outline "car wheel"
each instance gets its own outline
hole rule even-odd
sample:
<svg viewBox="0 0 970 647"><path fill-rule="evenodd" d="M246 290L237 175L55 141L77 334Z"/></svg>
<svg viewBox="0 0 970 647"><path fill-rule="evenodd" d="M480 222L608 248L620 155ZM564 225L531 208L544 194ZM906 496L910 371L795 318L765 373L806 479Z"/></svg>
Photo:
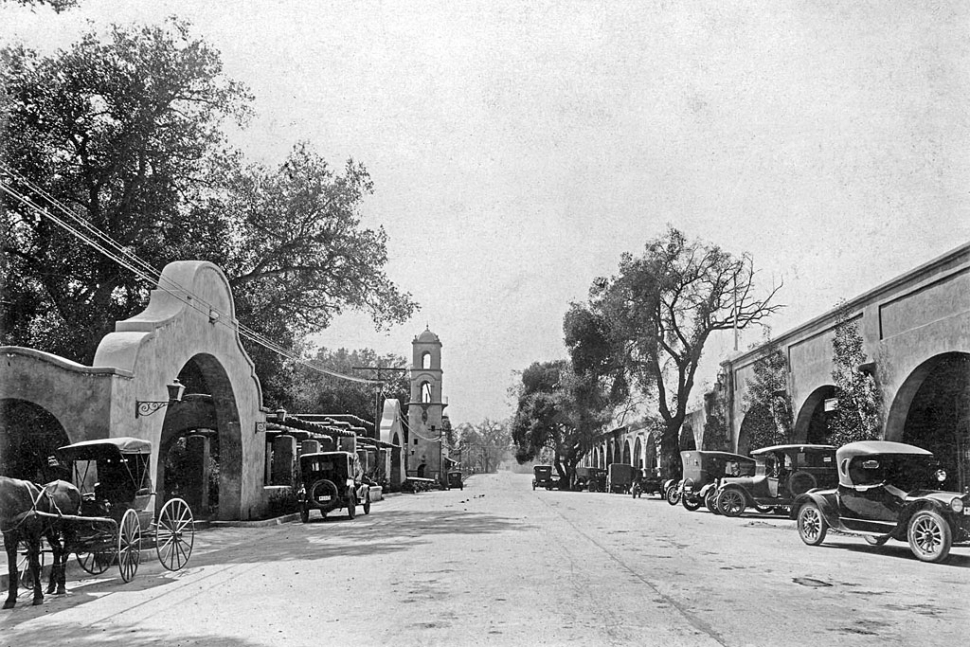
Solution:
<svg viewBox="0 0 970 647"><path fill-rule="evenodd" d="M867 535L864 538L869 545L876 546L882 546L888 541L889 537L888 535L884 536Z"/></svg>
<svg viewBox="0 0 970 647"><path fill-rule="evenodd" d="M695 511L700 508L703 503L700 498L686 493L684 493L681 498L681 501L684 508L690 511Z"/></svg>
<svg viewBox="0 0 970 647"><path fill-rule="evenodd" d="M681 494L680 489L675 485L671 485L668 489L666 493L666 499L669 505L676 506L680 502Z"/></svg>
<svg viewBox="0 0 970 647"><path fill-rule="evenodd" d="M717 498L717 507L722 514L728 517L738 517L745 511L746 503L744 495L739 491L732 487L720 492Z"/></svg>
<svg viewBox="0 0 970 647"><path fill-rule="evenodd" d="M717 490L713 489L708 492L704 499L704 504L708 511L714 514L721 514L716 504L717 494L718 494Z"/></svg>
<svg viewBox="0 0 970 647"><path fill-rule="evenodd" d="M355 494L351 491L348 495L347 506L348 516L350 519L354 519L356 515L356 501Z"/></svg>
<svg viewBox="0 0 970 647"><path fill-rule="evenodd" d="M363 510L365 515L369 514L371 509L371 502L369 492L365 497L365 501L363 505Z"/></svg>
<svg viewBox="0 0 970 647"><path fill-rule="evenodd" d="M949 525L940 514L932 510L923 510L916 513L910 521L908 529L908 539L910 547L915 556L922 561L934 563L942 562L948 557L952 543L952 533Z"/></svg>
<svg viewBox="0 0 970 647"><path fill-rule="evenodd" d="M805 544L813 546L819 545L824 541L828 527L828 525L819 509L815 503L806 503L799 510L797 521L797 526L800 537Z"/></svg>
<svg viewBox="0 0 970 647"><path fill-rule="evenodd" d="M306 506L302 506L300 512L300 518L302 523L308 523L309 519L309 510Z"/></svg>

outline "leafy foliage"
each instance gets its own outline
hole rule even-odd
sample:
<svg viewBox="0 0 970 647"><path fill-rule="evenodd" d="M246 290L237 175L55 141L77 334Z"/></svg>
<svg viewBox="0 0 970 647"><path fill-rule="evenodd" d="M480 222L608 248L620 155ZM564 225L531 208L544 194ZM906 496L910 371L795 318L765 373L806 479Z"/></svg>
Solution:
<svg viewBox="0 0 970 647"><path fill-rule="evenodd" d="M570 483L581 459L589 452L597 436L610 418L609 400L602 384L594 376L577 374L569 362L558 360L544 363L535 362L522 373L522 382L517 391L517 410L512 423L512 439L515 445L517 462L522 463L534 460L548 450L552 453L552 460L563 483Z"/></svg>
<svg viewBox="0 0 970 647"><path fill-rule="evenodd" d="M778 287L762 299L755 297L753 260L747 254L737 258L714 245L688 240L682 232L670 226L664 236L647 242L643 255L623 254L617 276L595 279L591 289L588 309L600 322L610 341L612 356L621 363L632 382L646 393L655 393L659 413L667 426L661 441L662 467L669 473L679 472L678 435L686 415L688 401L705 344L713 331L745 328L757 324L783 306L770 304Z"/></svg>
<svg viewBox="0 0 970 647"><path fill-rule="evenodd" d="M792 442L793 410L787 386L787 362L783 354L769 343L766 353L753 364L754 378L747 381L747 392L744 397L745 415L744 428L748 436L748 451L769 446Z"/></svg>
<svg viewBox="0 0 970 647"><path fill-rule="evenodd" d="M295 413L348 413L372 422L378 414L377 389L374 385L346 380L332 377L306 366L297 364L290 367L293 375L284 408ZM318 350L311 363L327 370L346 375L357 375L363 378L378 379L378 371L358 371L359 367L380 367L386 369L402 369L407 367L406 358L392 354L378 355L373 349L350 350L344 349L330 350L323 348ZM407 371L382 371L379 377L385 383L380 392L381 412L384 399L398 399L406 416L406 404L410 398L410 384Z"/></svg>
<svg viewBox="0 0 970 647"><path fill-rule="evenodd" d="M833 346L834 369L832 375L836 385L837 409L829 420L832 443L838 446L855 441L877 439L881 436L882 396L874 374L861 372L858 368L868 362L856 321L850 318L847 310L843 305L838 311Z"/></svg>
<svg viewBox="0 0 970 647"><path fill-rule="evenodd" d="M105 40L90 32L68 50L47 58L17 46L4 49L2 159L15 172L13 184L24 194L37 196L37 187L157 269L178 259L210 260L224 269L232 287L238 318L249 328L285 347L299 347L302 335L326 327L335 315L347 309L366 310L378 328L408 319L417 305L385 276L387 235L382 231L362 228L358 206L374 187L363 165L351 161L338 173L304 144L297 145L285 162L273 171L244 162L227 144L223 128L227 121L246 124L251 97L243 86L224 77L219 54L190 33L187 24L174 19L162 26L126 29L115 27ZM152 286L7 196L0 206L4 301L0 305L1 342L37 348L89 364L99 343L115 323L144 309ZM277 354L248 343L270 407L282 404L290 376Z"/></svg>
<svg viewBox="0 0 970 647"><path fill-rule="evenodd" d="M503 457L508 451L511 444L511 438L508 421L493 421L487 418L478 424L464 423L458 425L454 431L457 437L457 444L460 449L462 462L467 466L473 466L479 471L486 473L495 471Z"/></svg>

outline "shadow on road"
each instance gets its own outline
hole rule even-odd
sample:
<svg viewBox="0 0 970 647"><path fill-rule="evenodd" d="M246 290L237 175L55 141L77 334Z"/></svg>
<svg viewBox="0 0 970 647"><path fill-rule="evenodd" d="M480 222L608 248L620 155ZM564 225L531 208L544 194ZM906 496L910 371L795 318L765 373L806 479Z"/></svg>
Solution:
<svg viewBox="0 0 970 647"><path fill-rule="evenodd" d="M868 554L875 558L890 559L901 559L911 561L918 561L906 543L891 542L881 546L872 546L865 544L849 543L830 543L824 544L818 548L847 550L852 552ZM963 568L970 568L970 555L960 552L951 552L947 560L941 564L926 564L926 568L944 568L948 567Z"/></svg>

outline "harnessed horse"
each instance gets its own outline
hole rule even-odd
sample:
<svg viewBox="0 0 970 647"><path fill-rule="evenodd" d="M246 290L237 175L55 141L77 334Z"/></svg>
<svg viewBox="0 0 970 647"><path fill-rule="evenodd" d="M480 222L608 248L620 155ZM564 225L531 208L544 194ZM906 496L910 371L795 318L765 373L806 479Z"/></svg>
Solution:
<svg viewBox="0 0 970 647"><path fill-rule="evenodd" d="M18 586L17 551L18 543L22 541L28 546L29 571L32 579L33 605L43 604L39 558L41 537L46 537L52 549L53 563L47 593L65 593L65 566L74 538L74 531L71 523L61 523L57 520L63 515L76 515L80 509L81 497L80 491L70 483L63 481L53 481L42 488L32 482L0 476L0 525L8 560L9 592L3 608L10 609L16 604Z"/></svg>

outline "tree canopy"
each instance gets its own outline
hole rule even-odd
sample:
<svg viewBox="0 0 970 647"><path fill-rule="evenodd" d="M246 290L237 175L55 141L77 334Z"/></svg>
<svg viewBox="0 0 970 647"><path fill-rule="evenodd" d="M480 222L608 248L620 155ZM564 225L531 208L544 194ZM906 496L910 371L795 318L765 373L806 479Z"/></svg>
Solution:
<svg viewBox="0 0 970 647"><path fill-rule="evenodd" d="M305 143L300 143L276 170L247 164L228 144L224 129L227 122L245 125L252 101L247 89L224 75L219 54L191 32L187 23L172 19L164 25L135 28L114 27L105 38L91 31L68 49L46 57L21 47L4 48L1 78L5 91L0 171L5 183L51 209L39 196L44 193L158 270L171 261L185 259L210 260L224 269L232 287L238 316L243 324L282 347L298 347L301 336L328 326L333 316L349 308L368 312L378 328L409 319L417 305L385 276L387 234L361 226L360 204L374 188L364 166L351 160L337 173ZM102 337L119 321L143 309L153 286L6 195L0 205L4 300L0 304L0 341L42 349L82 363L89 363ZM270 407L283 397L283 358L248 342Z"/></svg>
<svg viewBox="0 0 970 647"><path fill-rule="evenodd" d="M830 419L830 442L838 446L855 441L877 439L881 436L882 396L873 372L866 372L860 369L868 362L862 337L858 330L858 320L851 318L844 304L840 304L837 313L837 321L833 343L833 368L832 377L835 382L838 405Z"/></svg>
<svg viewBox="0 0 970 647"><path fill-rule="evenodd" d="M479 424L463 423L459 424L454 431L457 437L457 443L460 454L460 459L464 464L486 473L495 471L511 444L511 438L508 421L496 421L486 418Z"/></svg>
<svg viewBox="0 0 970 647"><path fill-rule="evenodd" d="M736 257L717 246L697 240L691 241L680 231L670 226L664 235L648 242L642 255L623 254L617 275L596 279L591 287L589 303L585 308L604 330L613 359L621 364L630 380L644 392L655 396L659 413L666 425L661 444L663 466L670 473L679 473L678 436L686 415L688 402L705 345L712 333L719 330L742 329L761 323L765 317L782 307L771 302L777 291L776 287L761 299L755 295L755 271L752 258L746 254Z"/></svg>

